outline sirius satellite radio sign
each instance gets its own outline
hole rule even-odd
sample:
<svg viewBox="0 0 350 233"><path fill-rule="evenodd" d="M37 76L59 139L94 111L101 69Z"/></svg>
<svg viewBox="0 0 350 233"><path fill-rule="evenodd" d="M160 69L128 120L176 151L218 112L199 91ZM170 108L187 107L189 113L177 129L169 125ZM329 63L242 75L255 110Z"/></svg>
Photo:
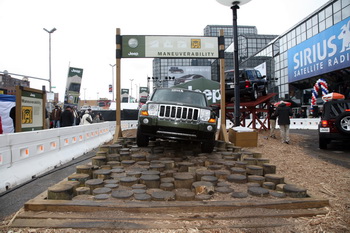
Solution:
<svg viewBox="0 0 350 233"><path fill-rule="evenodd" d="M207 37L163 36L132 36L128 35L122 37L122 57L125 58L218 58L218 37Z"/></svg>
<svg viewBox="0 0 350 233"><path fill-rule="evenodd" d="M345 68L350 66L350 18L348 18L309 39L288 50L288 72L289 82L292 82L315 76L337 70Z"/></svg>

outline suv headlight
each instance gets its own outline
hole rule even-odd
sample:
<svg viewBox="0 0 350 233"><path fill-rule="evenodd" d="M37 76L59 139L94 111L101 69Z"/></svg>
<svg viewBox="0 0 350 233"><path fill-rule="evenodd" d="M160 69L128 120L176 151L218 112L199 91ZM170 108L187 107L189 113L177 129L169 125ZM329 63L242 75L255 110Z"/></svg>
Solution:
<svg viewBox="0 0 350 233"><path fill-rule="evenodd" d="M206 109L202 109L200 112L200 120L206 122L208 122L210 119L211 111Z"/></svg>
<svg viewBox="0 0 350 233"><path fill-rule="evenodd" d="M148 104L148 114L151 116L157 116L158 112L159 105L157 104Z"/></svg>

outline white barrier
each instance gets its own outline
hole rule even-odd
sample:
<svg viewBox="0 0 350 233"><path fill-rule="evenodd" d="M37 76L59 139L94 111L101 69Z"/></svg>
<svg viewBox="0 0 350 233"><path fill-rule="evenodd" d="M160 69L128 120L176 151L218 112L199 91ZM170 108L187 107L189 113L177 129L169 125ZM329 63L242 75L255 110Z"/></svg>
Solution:
<svg viewBox="0 0 350 233"><path fill-rule="evenodd" d="M87 152L112 139L115 127L115 122L105 122L90 125L78 126L35 131L0 135L0 193L14 187L69 161L82 155Z"/></svg>
<svg viewBox="0 0 350 233"><path fill-rule="evenodd" d="M291 118L290 121L291 121L290 125L290 129L305 129L316 130L318 129L318 125L320 121L320 118ZM234 125L230 120L226 120L226 129L234 127ZM251 119L247 119L245 120L245 124L247 127L250 122L251 124ZM261 125L260 124L259 122L256 122L256 128L258 128L259 129ZM280 125L276 124L276 128L279 128L279 126ZM267 121L265 124L266 128L267 126ZM220 122L220 119L218 119L218 122ZM264 119L261 119L262 123ZM218 126L219 127L220 127L219 123ZM248 127L251 128L251 127L252 126Z"/></svg>

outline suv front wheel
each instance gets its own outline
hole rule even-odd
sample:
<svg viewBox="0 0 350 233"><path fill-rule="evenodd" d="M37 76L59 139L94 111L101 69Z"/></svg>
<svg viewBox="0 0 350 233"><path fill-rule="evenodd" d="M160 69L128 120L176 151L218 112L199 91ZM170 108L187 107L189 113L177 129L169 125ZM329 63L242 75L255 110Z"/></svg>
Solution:
<svg viewBox="0 0 350 233"><path fill-rule="evenodd" d="M345 134L350 134L350 112L345 112L341 114L337 117L335 124L339 131Z"/></svg>
<svg viewBox="0 0 350 233"><path fill-rule="evenodd" d="M136 140L137 146L142 147L147 147L149 143L149 137L143 134L139 126L137 129L137 135Z"/></svg>

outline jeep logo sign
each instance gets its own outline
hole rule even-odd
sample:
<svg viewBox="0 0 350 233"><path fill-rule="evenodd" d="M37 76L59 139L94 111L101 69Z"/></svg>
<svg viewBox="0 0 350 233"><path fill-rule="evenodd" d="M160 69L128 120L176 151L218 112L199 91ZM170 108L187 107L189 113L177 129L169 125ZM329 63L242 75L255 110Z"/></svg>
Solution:
<svg viewBox="0 0 350 233"><path fill-rule="evenodd" d="M207 89L204 90L196 89L193 91L202 92L206 95L208 102L209 105L213 104L220 103L221 98L221 94L219 89L215 89L211 90ZM189 91L190 90L193 90L193 88L192 86L188 86Z"/></svg>
<svg viewBox="0 0 350 233"><path fill-rule="evenodd" d="M293 82L318 75L341 69L345 68L350 66L350 17L342 21L322 32L303 42L288 50L288 78L289 82Z"/></svg>
<svg viewBox="0 0 350 233"><path fill-rule="evenodd" d="M200 92L204 93L206 96L208 101L208 105L220 103L221 97L220 89L220 85L219 82L214 81L204 78L198 78L200 79L195 79L191 81L181 84L174 86L176 88L183 88Z"/></svg>

